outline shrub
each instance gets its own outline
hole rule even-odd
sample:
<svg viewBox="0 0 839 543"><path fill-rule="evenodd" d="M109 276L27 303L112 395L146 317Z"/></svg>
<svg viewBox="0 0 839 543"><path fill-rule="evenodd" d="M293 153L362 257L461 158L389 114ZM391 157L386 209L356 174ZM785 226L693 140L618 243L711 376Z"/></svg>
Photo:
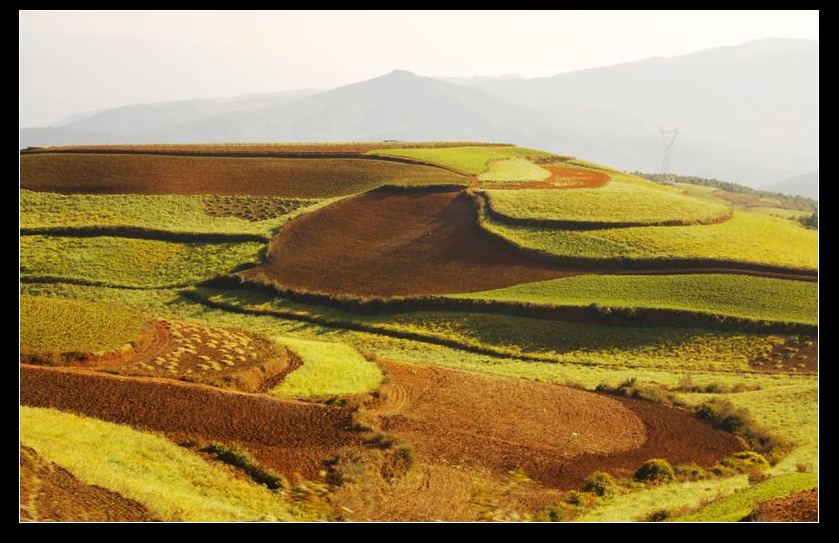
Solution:
<svg viewBox="0 0 839 543"><path fill-rule="evenodd" d="M656 482L668 481L674 479L675 475L674 469L667 460L655 458L647 461L636 471L634 476L637 481Z"/></svg>
<svg viewBox="0 0 839 543"><path fill-rule="evenodd" d="M662 522L666 520L671 516L669 511L663 509L659 509L650 513L644 517L643 522Z"/></svg>
<svg viewBox="0 0 839 543"><path fill-rule="evenodd" d="M712 475L709 471L695 463L680 465L674 467L674 471L676 478L680 480L693 481L708 479L712 477Z"/></svg>
<svg viewBox="0 0 839 543"><path fill-rule="evenodd" d="M791 448L791 443L785 438L770 432L755 422L746 409L736 407L728 400L713 399L697 407L696 416L723 430L730 432L743 439L752 450L762 454L773 462L777 462L783 454Z"/></svg>
<svg viewBox="0 0 839 543"><path fill-rule="evenodd" d="M259 465L248 453L237 448L217 443L213 443L202 448L199 451L213 455L217 460L241 469L253 480L258 483L264 485L273 490L289 488L289 484L285 477Z"/></svg>
<svg viewBox="0 0 839 543"><path fill-rule="evenodd" d="M610 496L618 493L619 489L617 482L613 476L604 472L598 471L593 473L585 480L582 491L594 494L598 496Z"/></svg>
<svg viewBox="0 0 839 543"><path fill-rule="evenodd" d="M752 451L742 451L721 460L720 465L739 473L747 473L753 475L761 473L769 469L770 465L766 458L760 454Z"/></svg>

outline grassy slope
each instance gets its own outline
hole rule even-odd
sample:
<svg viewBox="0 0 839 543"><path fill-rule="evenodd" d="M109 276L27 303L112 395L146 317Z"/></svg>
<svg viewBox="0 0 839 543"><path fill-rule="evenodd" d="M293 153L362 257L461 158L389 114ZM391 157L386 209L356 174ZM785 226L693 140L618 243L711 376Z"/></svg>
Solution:
<svg viewBox="0 0 839 543"><path fill-rule="evenodd" d="M688 226L653 226L607 229L590 231L567 231L541 227L513 226L491 221L484 221L485 228L523 247L560 256L600 259L631 258L656 259L681 258L696 258L783 266L804 269L816 269L818 265L818 233L784 219L737 211L731 219L719 224Z"/></svg>
<svg viewBox="0 0 839 543"><path fill-rule="evenodd" d="M610 327L579 322L558 321L490 314L469 313L454 311L422 311L370 316L345 313L338 310L296 303L288 300L245 291L229 291L202 289L203 293L215 301L260 312L281 311L335 326L360 325L385 333L409 333L433 341L450 342L464 348L488 350L500 356L523 356L536 360L594 365L646 368L677 368L689 365L697 369L716 370L750 370L749 360L761 356L783 341L783 336L728 332L684 328Z"/></svg>
<svg viewBox="0 0 839 543"><path fill-rule="evenodd" d="M307 520L300 512L295 512L280 495L261 486L242 480L216 464L210 464L197 454L179 447L163 437L126 426L44 408L21 407L21 443L34 449L47 460L63 467L85 483L104 487L144 505L154 517L168 521Z"/></svg>
<svg viewBox="0 0 839 543"><path fill-rule="evenodd" d="M818 284L814 283L748 276L712 274L698 275L585 275L525 284L484 292L453 295L449 297L508 301L555 305L587 306L594 303L608 307L635 308L666 308L693 311L761 320L812 323L818 322Z"/></svg>
<svg viewBox="0 0 839 543"><path fill-rule="evenodd" d="M145 320L139 312L117 303L74 300L69 299L41 297L22 295L20 301L20 343L27 351L63 353L101 353L117 349L131 342L141 333L145 326Z"/></svg>
<svg viewBox="0 0 839 543"><path fill-rule="evenodd" d="M318 398L362 394L375 389L381 384L383 377L378 367L364 358L358 351L346 344L307 340L289 337L274 337L275 341L287 347L300 356L303 365L287 376L280 385L271 391L274 395L297 398Z"/></svg>
<svg viewBox="0 0 839 543"><path fill-rule="evenodd" d="M242 263L257 261L265 245L257 242L235 243L180 243L150 240L109 237L81 238L44 236L25 236L20 239L21 257L21 271L24 276L41 277L55 277L64 279L89 281L116 286L147 288L161 288L194 283L220 273L228 271Z"/></svg>
<svg viewBox="0 0 839 543"><path fill-rule="evenodd" d="M688 224L711 220L724 215L729 211L726 206L702 201L694 198L637 184L613 181L602 187L590 189L586 188L568 189L490 190L486 191L494 210L502 214L516 218L545 219L588 222L649 224L671 221L681 221Z"/></svg>
<svg viewBox="0 0 839 543"><path fill-rule="evenodd" d="M262 221L250 221L233 216L214 217L207 214L206 209L209 198L205 196L151 195L118 194L112 195L91 195L83 194L69 195L21 190L21 228L87 227L96 226L137 227L169 232L238 234L266 234L278 228L293 216L307 209L302 208L289 214ZM306 204L317 206L317 200L291 201L296 205Z"/></svg>
<svg viewBox="0 0 839 543"><path fill-rule="evenodd" d="M476 146L468 146L464 147L387 149L373 151L368 154L414 158L432 163L441 164L471 174L478 174L483 172L487 169L489 161L513 158L536 158L553 156L552 153L527 148L511 146L488 147Z"/></svg>
<svg viewBox="0 0 839 543"><path fill-rule="evenodd" d="M673 520L688 522L736 522L747 516L758 503L775 498L786 496L799 491L816 487L818 483L818 476L813 473L790 473L774 477L714 502L702 508L697 512L679 517Z"/></svg>

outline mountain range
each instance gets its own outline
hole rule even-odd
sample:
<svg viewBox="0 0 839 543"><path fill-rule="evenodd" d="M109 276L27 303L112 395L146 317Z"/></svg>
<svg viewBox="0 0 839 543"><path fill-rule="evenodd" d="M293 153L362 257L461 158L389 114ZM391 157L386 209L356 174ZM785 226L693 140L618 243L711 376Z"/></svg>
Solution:
<svg viewBox="0 0 839 543"><path fill-rule="evenodd" d="M710 49L676 57L658 58L531 79L514 76L454 78L424 77L402 70L330 90L303 89L228 98L131 105L77 115L50 126L21 129L20 147L69 144L382 140L474 140L508 142L582 157L628 170L659 172L665 169L665 131L679 130L666 166L673 173L715 178L791 192L811 192L814 175L817 194L819 149L819 45L814 40L766 39L731 47Z"/></svg>

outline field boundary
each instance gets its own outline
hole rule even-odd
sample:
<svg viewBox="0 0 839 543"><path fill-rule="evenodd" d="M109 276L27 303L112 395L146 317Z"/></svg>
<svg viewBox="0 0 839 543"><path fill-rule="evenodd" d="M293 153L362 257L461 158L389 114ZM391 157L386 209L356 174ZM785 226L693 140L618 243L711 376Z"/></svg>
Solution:
<svg viewBox="0 0 839 543"><path fill-rule="evenodd" d="M585 221L539 218L516 217L497 211L492 204L491 197L481 190L476 190L472 192L474 198L483 200L482 205L488 219L507 224L521 226L543 227L568 230L595 230L636 227L661 226L684 226L720 224L729 220L733 217L734 212L731 208L718 215L694 221L682 220L675 220L644 222L633 222L627 221L621 222ZM499 187L495 190L503 190L505 187Z"/></svg>
<svg viewBox="0 0 839 543"><path fill-rule="evenodd" d="M340 330L347 330L442 346L476 354L534 362L591 366L597 366L584 360L572 361L562 361L549 354L515 352L496 347L461 341L430 334L389 329L355 321L332 318L290 310L270 309L264 308L256 309L225 302L213 300L197 290L187 290L180 293L185 299L213 309L245 315L268 316L308 323ZM760 374L760 371L739 370L714 370L717 372L742 374L751 373Z"/></svg>
<svg viewBox="0 0 839 543"><path fill-rule="evenodd" d="M485 224L488 220L486 207L481 199L467 196L477 211L476 219L481 234L501 248L541 263L572 268L605 271L618 274L621 270L633 273L667 273L671 274L692 273L744 274L765 277L814 282L818 282L818 270L803 269L769 265L730 260L675 258L652 259L648 258L606 258L576 257L559 255L536 249L526 248L503 236L486 228Z"/></svg>
<svg viewBox="0 0 839 543"><path fill-rule="evenodd" d="M579 322L609 326L644 327L700 328L730 331L745 331L767 333L815 335L818 331L818 325L805 323L746 318L699 311L664 308L634 308L621 306L540 304L536 303L437 296L398 297L384 298L360 298L349 296L336 296L323 293L286 289L269 280L260 281L235 275L221 275L198 284L199 287L233 290L239 289L288 299L297 302L331 307L342 311L363 315L425 311L454 311L508 315L548 320Z"/></svg>
<svg viewBox="0 0 839 543"><path fill-rule="evenodd" d="M193 232L170 231L143 227L123 226L68 226L64 227L25 227L20 229L20 236L32 236L37 235L63 237L116 237L178 242L266 242L270 241L272 234L268 233L264 234Z"/></svg>
<svg viewBox="0 0 839 543"><path fill-rule="evenodd" d="M186 288L196 284L190 282L184 283L146 286L127 285L111 283L100 281L77 278L43 275L20 275L19 282L27 284L70 284L84 286L113 288L131 290L157 290Z"/></svg>

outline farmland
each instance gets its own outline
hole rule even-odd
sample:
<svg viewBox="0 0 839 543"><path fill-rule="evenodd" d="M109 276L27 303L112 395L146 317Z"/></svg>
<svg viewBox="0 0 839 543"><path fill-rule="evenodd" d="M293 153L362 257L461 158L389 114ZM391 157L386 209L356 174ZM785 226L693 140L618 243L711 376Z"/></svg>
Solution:
<svg viewBox="0 0 839 543"><path fill-rule="evenodd" d="M230 243L174 242L105 236L87 238L32 235L21 237L22 278L29 281L44 280L72 281L130 288L164 288L187 285L230 270L243 263L256 262L264 246L257 242Z"/></svg>
<svg viewBox="0 0 839 543"><path fill-rule="evenodd" d="M816 269L818 234L784 219L739 211L728 220L718 224L695 226L652 226L597 230L584 232L541 227L508 225L495 221L483 221L486 229L526 249L562 257L578 257L597 260L618 259L706 259L719 262L736 262L778 266L800 269Z"/></svg>
<svg viewBox="0 0 839 543"><path fill-rule="evenodd" d="M22 296L21 301L21 353L45 357L52 353L58 355L65 353L104 353L122 348L138 338L146 326L145 320L140 313L122 304L105 302L85 302L77 300L31 296Z"/></svg>
<svg viewBox="0 0 839 543"><path fill-rule="evenodd" d="M584 275L519 285L487 292L458 295L465 298L510 301L543 304L563 304L585 306L592 304L620 308L659 307L702 312L761 320L817 323L817 283L732 275L697 274L693 275Z"/></svg>
<svg viewBox="0 0 839 543"><path fill-rule="evenodd" d="M386 156L397 156L418 159L432 163L439 164L470 174L481 174L488 168L490 161L517 158L548 158L554 156L550 153L538 150L511 146L466 146L464 147L410 148L398 149L387 149L370 151L369 153Z"/></svg>
<svg viewBox="0 0 839 543"><path fill-rule="evenodd" d="M682 224L709 222L720 222L729 216L729 209L724 206L699 202L695 199L649 187L620 182L612 182L600 188L560 191L548 189L529 190L523 195L517 191L493 190L486 191L493 210L498 214L516 219L528 219L560 221L571 223L632 224L637 225L671 223Z"/></svg>
<svg viewBox="0 0 839 543"><path fill-rule="evenodd" d="M144 229L151 235L155 232L169 232L193 234L215 234L235 236L248 235L255 237L266 235L280 226L296 213L320 202L313 200L267 197L150 195L142 196L130 194L70 195L22 190L21 194L22 228L30 232L61 230L70 232L98 228L116 233L125 228Z"/></svg>
<svg viewBox="0 0 839 543"><path fill-rule="evenodd" d="M95 194L165 194L188 195L200 194L273 196L288 198L324 198L349 195L371 189L383 184L425 185L432 184L466 184L466 178L453 172L421 164L412 164L381 160L368 160L345 158L262 158L185 156L130 154L91 154L46 153L21 156L21 182L23 188L42 191Z"/></svg>
<svg viewBox="0 0 839 543"><path fill-rule="evenodd" d="M724 199L701 187L662 186L595 163L521 147L464 142L93 146L37 149L21 155L21 517L30 520L577 520L582 521L737 520L758 510L780 517L813 501L799 493L818 486L818 233L767 210ZM636 470L651 458L664 458L676 468L674 478L651 482L636 478ZM752 446L772 461L758 476L731 460ZM695 416L723 404L716 418ZM609 487L600 494L591 483L593 477Z"/></svg>

